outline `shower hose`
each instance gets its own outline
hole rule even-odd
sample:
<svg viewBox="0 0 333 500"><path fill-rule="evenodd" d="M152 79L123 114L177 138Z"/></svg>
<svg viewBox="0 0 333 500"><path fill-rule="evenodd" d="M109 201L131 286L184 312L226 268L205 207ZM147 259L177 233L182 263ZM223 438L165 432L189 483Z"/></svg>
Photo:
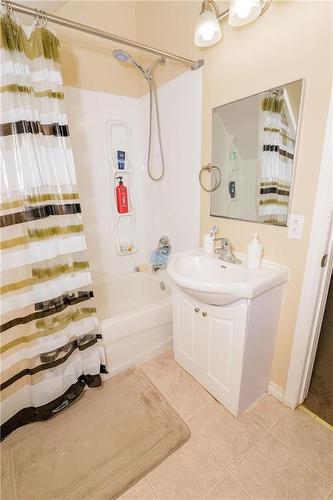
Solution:
<svg viewBox="0 0 333 500"><path fill-rule="evenodd" d="M151 77L147 79L149 87L149 103L149 136L148 145L147 162L147 166L148 174L151 180L155 181L159 181L164 177L165 169L165 163L162 142L160 121L158 95L156 85L154 79ZM160 153L161 161L161 171L160 175L155 177L152 172L151 160L152 144L152 137L153 115L153 108L155 107L156 120Z"/></svg>

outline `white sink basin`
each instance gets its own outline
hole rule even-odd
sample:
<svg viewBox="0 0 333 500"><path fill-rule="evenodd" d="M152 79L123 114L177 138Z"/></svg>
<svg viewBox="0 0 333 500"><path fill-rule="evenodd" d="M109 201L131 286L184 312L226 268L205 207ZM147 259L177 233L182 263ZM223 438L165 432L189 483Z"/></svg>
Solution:
<svg viewBox="0 0 333 500"><path fill-rule="evenodd" d="M286 281L288 277L288 273L287 268L264 261L260 269L256 270L250 270L246 267L246 263L238 264L227 263L223 261L215 256L206 256L199 250L194 252L177 255L169 264L167 269L169 275L173 282L187 293L200 301L208 304L219 305L228 304L240 299L250 299Z"/></svg>

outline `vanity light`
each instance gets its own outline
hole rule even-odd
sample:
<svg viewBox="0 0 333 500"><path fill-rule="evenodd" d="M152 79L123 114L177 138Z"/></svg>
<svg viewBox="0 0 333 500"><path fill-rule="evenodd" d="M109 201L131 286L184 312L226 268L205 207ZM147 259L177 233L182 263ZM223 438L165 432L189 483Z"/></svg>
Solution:
<svg viewBox="0 0 333 500"><path fill-rule="evenodd" d="M214 0L204 0L202 4L202 9L196 25L194 41L196 46L201 47L207 47L213 45L219 41L222 35L221 31L220 22L228 17L229 19L229 24L233 27L238 27L243 26L253 21L265 12L272 0L230 0L230 9L220 13L217 5Z"/></svg>
<svg viewBox="0 0 333 500"><path fill-rule="evenodd" d="M198 20L196 25L195 32L195 36L194 40L196 45L199 47L204 47L212 45L218 42L221 38L222 34L221 27L217 18L219 14L218 9L214 1L209 0L205 0L202 4L202 9Z"/></svg>

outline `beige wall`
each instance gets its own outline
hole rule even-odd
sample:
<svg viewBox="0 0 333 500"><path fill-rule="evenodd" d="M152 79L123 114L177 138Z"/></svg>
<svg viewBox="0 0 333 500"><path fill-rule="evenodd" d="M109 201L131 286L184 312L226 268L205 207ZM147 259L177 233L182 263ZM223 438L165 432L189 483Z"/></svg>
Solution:
<svg viewBox="0 0 333 500"><path fill-rule="evenodd" d="M202 162L210 161L211 141L211 112L213 107L304 77L304 99L300 127L292 212L306 215L303 240L289 239L285 228L209 217L209 196L202 192L201 207L201 229L203 233L212 223L218 223L221 234L230 238L237 250L244 251L252 233L258 232L263 242L265 257L288 266L290 270L290 279L285 288L271 378L278 385L285 386L299 302L321 156L332 75L332 3L317 1L295 1L273 2L268 11L254 23L241 29L231 29L225 21L222 26L223 36L221 43L208 49L196 49L193 44L194 25L200 8L200 2L139 1L135 2L101 2L98 8L95 2L71 2L59 10L59 14L118 33L181 55L194 58L204 57L205 63L203 74L203 143ZM138 95L144 91L143 82L133 73L130 79L128 69L116 67L110 54L110 44L93 42L82 36L79 45L75 38L67 34L63 51L64 75L66 84L129 95ZM168 61L167 66L158 70L160 83L173 77L186 68Z"/></svg>
<svg viewBox="0 0 333 500"><path fill-rule="evenodd" d="M61 54L63 78L66 85L92 90L107 92L120 95L135 96L141 95L139 84L139 76L135 70L128 66L121 64L115 60L112 54L112 50L123 47L121 45L79 32L57 26L56 30L61 42L62 50ZM64 17L86 25L93 26L99 29L114 33L127 38L136 40L136 7L134 1L82 1L70 0L56 11L56 15ZM135 54L134 50L130 51Z"/></svg>
<svg viewBox="0 0 333 500"><path fill-rule="evenodd" d="M187 18L187 6L180 2L143 2L139 0L101 1L69 0L55 11L56 15L130 39L148 43L161 49L178 52L177 40L178 34L184 26L184 33L190 34L187 45L184 49L193 52L192 33L192 23ZM108 41L76 31L56 26L56 30L62 46L62 71L65 84L83 89L94 90L129 96L140 96L147 93L147 83L138 72L129 65L121 64L114 59L112 53L114 49L123 48L132 54L137 61L146 66L152 63L156 56L113 42ZM187 69L183 64L175 63L167 64L156 73L156 80L158 85L167 82ZM174 8L180 7L179 17L174 17ZM158 20L147 27L148 19ZM159 34L166 35L166 40L159 40ZM166 29L167 23L172 26L172 30ZM184 48L180 47L181 53Z"/></svg>
<svg viewBox="0 0 333 500"><path fill-rule="evenodd" d="M212 108L284 83L304 77L304 99L300 127L292 212L306 215L303 240L288 239L286 228L209 217L209 195L202 193L201 221L202 233L211 225L217 223L222 234L230 238L237 250L244 251L252 233L258 232L262 240L266 258L287 265L290 270L290 279L285 288L272 370L271 380L281 386L285 386L302 283L321 155L332 75L332 2L291 1L287 2L273 2L268 11L254 23L241 29L231 29L225 21L222 26L223 36L221 43L208 49L201 50L193 48L193 31L199 5L193 2L141 2L137 8L137 32L139 39L191 57L204 57L205 61L203 76L203 144L202 162L210 162L211 146L211 114ZM163 23L156 21L163 19Z"/></svg>

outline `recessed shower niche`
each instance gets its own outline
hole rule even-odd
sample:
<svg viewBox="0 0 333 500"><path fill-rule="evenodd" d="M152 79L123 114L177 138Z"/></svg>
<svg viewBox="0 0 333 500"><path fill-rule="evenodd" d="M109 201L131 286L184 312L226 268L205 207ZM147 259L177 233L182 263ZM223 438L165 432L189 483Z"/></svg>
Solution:
<svg viewBox="0 0 333 500"><path fill-rule="evenodd" d="M135 233L136 228L135 221L135 213L133 199L134 195L133 190L133 168L131 138L131 128L126 122L116 121L107 121L107 136L108 158L111 171L111 187L113 191L113 211L115 234L115 243L117 250L120 255L126 255L134 253L137 251Z"/></svg>

